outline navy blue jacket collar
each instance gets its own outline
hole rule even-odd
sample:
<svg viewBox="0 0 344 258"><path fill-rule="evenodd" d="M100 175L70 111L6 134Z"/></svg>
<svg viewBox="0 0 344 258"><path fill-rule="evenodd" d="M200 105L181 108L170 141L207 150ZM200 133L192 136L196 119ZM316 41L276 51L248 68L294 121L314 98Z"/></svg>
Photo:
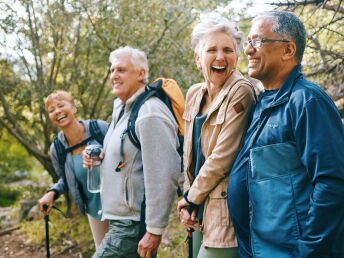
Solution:
<svg viewBox="0 0 344 258"><path fill-rule="evenodd" d="M301 69L302 69L301 64L298 64L292 71L285 82L284 83L277 93L275 98L271 104L268 108L269 108L280 105L281 104L289 100L289 97L295 84L296 80L300 78L302 76Z"/></svg>

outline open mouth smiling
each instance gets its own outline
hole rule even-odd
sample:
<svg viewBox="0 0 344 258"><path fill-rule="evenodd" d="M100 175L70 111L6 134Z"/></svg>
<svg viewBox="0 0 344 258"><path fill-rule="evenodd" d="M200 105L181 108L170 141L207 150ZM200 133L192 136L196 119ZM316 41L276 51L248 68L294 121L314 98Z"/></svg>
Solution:
<svg viewBox="0 0 344 258"><path fill-rule="evenodd" d="M58 117L55 119L59 122L64 119L68 117L66 115L62 115Z"/></svg>
<svg viewBox="0 0 344 258"><path fill-rule="evenodd" d="M218 73L222 73L226 71L226 66L211 66L211 70Z"/></svg>

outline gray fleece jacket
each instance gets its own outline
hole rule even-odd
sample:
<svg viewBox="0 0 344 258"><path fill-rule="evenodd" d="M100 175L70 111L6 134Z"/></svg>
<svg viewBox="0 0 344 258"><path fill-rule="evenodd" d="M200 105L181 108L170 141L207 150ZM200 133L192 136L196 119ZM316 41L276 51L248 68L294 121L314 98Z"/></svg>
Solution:
<svg viewBox="0 0 344 258"><path fill-rule="evenodd" d="M167 226L169 217L178 185L178 180L181 175L181 159L177 151L179 144L177 135L178 127L173 115L164 103L157 98L153 97L146 101L140 109L135 125L135 130L141 145L141 151L133 145L128 136L125 137L123 147L126 164L119 173L114 171L121 159L120 150L122 132L127 128L127 124L132 105L135 99L144 89L141 89L126 102L123 116L118 120L123 104L118 98L114 101L113 120L104 140L104 146L105 156L102 162L101 169L101 178L102 182L101 191L101 196L103 212L102 219L117 220L129 219L136 221L140 221L141 204L145 195L146 201L146 217L147 231L151 233L159 235L163 233L163 229Z"/></svg>
<svg viewBox="0 0 344 258"><path fill-rule="evenodd" d="M52 186L52 187L49 191L53 190L57 195L55 195L55 200L62 194L69 192L72 198L77 205L81 213L84 214L85 212L85 206L83 198L83 194L80 192L78 184L75 175L74 169L74 165L71 153L67 153L66 157L65 168L65 174L67 185L65 183L63 179L62 171L59 166L56 150L53 143L52 143L50 147L50 154L53 166L59 178L58 182ZM97 120L98 125L101 131L104 135L107 131L108 127L108 123L101 120ZM79 122L82 122L85 128L86 139L91 135L90 133L89 124L90 120L83 120ZM68 144L62 131L60 131L57 136L66 149L68 148ZM97 143L94 139L89 144Z"/></svg>

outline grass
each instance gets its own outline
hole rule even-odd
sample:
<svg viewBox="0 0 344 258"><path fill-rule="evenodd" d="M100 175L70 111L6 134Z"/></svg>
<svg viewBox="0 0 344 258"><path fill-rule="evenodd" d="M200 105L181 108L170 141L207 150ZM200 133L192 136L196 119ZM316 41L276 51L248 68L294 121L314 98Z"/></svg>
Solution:
<svg viewBox="0 0 344 258"><path fill-rule="evenodd" d="M171 216L170 214L169 224L164 234L162 243L159 248L158 257L161 258L183 258L187 257L187 253L186 234L186 230L181 224L177 215L177 205L175 201L172 211Z"/></svg>
<svg viewBox="0 0 344 258"><path fill-rule="evenodd" d="M88 224L87 217L78 215L77 208L73 205L72 212L74 217L66 219L54 209L50 215L49 227L51 252L55 256L72 246L78 246L78 248L83 255L83 257L91 257L94 251L94 245L91 232ZM185 241L186 237L186 231L179 221L176 210L176 203L175 203L170 217L169 224L164 234L163 239L158 252L158 258L183 258L187 257L187 246ZM27 221L22 223L21 230L27 237L26 244L36 248L44 248L45 234L45 226L43 218L41 220L33 221Z"/></svg>
<svg viewBox="0 0 344 258"><path fill-rule="evenodd" d="M51 213L49 217L49 229L51 252L52 255L57 255L61 253L65 250L72 247L78 246L82 254L89 254L94 252L94 245L92 236L86 216L80 216L76 214L76 207L73 207L73 217L68 219L63 217L58 211L54 210ZM42 216L42 220L32 221L27 221L22 223L21 230L27 237L26 245L27 244L33 247L43 247L45 242L45 222Z"/></svg>

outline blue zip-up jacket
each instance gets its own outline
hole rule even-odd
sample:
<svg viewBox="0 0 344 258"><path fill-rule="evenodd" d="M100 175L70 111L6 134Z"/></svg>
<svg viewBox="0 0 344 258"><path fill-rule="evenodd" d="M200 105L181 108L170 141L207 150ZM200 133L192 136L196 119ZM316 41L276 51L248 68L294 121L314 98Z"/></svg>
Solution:
<svg viewBox="0 0 344 258"><path fill-rule="evenodd" d="M229 181L228 204L235 229L238 230L238 242L249 247L245 251L239 252L240 257L279 258L317 258L344 257L344 130L339 113L335 105L328 95L316 85L304 79L301 73L301 67L299 64L292 72L284 84L277 93L272 103L263 109L256 123L250 124L256 128L249 128L245 139L244 146L233 166ZM241 197L235 192L244 190L233 184L238 181L235 177L239 174L236 169L246 157L248 164L248 172L246 176L246 188L248 192L248 203L243 203ZM237 205L247 205L248 216L238 216ZM242 225L249 225L248 238L244 237ZM248 217L250 221L242 221Z"/></svg>

